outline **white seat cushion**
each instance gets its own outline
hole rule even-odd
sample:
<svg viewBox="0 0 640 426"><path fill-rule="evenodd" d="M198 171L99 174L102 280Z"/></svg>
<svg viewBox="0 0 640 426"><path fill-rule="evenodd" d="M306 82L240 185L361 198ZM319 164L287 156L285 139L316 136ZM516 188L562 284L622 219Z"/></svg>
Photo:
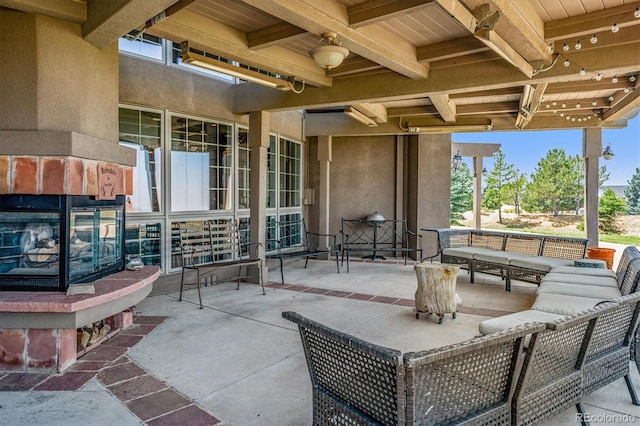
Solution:
<svg viewBox="0 0 640 426"><path fill-rule="evenodd" d="M515 326L529 322L549 322L564 318L564 315L560 315L541 311L529 310L518 312L482 321L479 325L479 330L482 335L490 334Z"/></svg>
<svg viewBox="0 0 640 426"><path fill-rule="evenodd" d="M614 271L607 269L592 268L569 266L556 266L551 269L550 273L558 273L576 275L601 276L611 277L617 280L617 277Z"/></svg>
<svg viewBox="0 0 640 426"><path fill-rule="evenodd" d="M526 259L532 256L516 253L507 252L501 251L481 251L483 252L478 252L473 255L474 260L476 260L498 264L507 266L512 259L521 258Z"/></svg>
<svg viewBox="0 0 640 426"><path fill-rule="evenodd" d="M600 287L608 287L617 289L617 281L615 278L606 276L573 275L560 273L550 272L544 276L541 284L547 282L556 282L572 284L585 285Z"/></svg>
<svg viewBox="0 0 640 426"><path fill-rule="evenodd" d="M593 285L586 285L547 281L541 284L537 291L538 295L545 293L548 294L553 294L584 297L591 298L597 298L608 299L622 296L617 287L605 287Z"/></svg>
<svg viewBox="0 0 640 426"><path fill-rule="evenodd" d="M447 248L443 250L443 254L446 255L469 259L469 260L473 259L474 254L481 252L486 252L497 253L497 251L489 249L477 247L454 247L452 248Z"/></svg>
<svg viewBox="0 0 640 426"><path fill-rule="evenodd" d="M568 316L575 314L594 307L598 304L609 299L605 298L594 298L547 293L543 293L538 295L531 309L534 310Z"/></svg>
<svg viewBox="0 0 640 426"><path fill-rule="evenodd" d="M535 271L548 272L554 267L559 266L569 266L573 265L573 260L539 256L528 256L524 257L516 257L510 260L510 265L512 266L530 269Z"/></svg>

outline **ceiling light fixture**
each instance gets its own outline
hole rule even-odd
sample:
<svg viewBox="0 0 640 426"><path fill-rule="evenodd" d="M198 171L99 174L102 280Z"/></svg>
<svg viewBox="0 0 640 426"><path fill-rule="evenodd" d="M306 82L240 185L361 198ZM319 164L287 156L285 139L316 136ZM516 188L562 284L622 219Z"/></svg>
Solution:
<svg viewBox="0 0 640 426"><path fill-rule="evenodd" d="M371 118L366 115L360 111L350 106L344 108L344 113L352 118L369 127L376 127L377 123Z"/></svg>
<svg viewBox="0 0 640 426"><path fill-rule="evenodd" d="M322 34L322 40L326 40L329 44L319 46L314 48L309 51L310 55L319 66L325 69L330 70L340 65L349 54L349 50L341 46L341 43L336 40L337 34L333 32L327 32Z"/></svg>
<svg viewBox="0 0 640 426"><path fill-rule="evenodd" d="M189 49L188 41L183 41L181 45L182 62L191 65L233 76L243 80L263 85L269 87L282 90L291 90L290 84L285 80L269 76L258 72L243 68L221 61L192 52Z"/></svg>
<svg viewBox="0 0 640 426"><path fill-rule="evenodd" d="M437 134L461 132L489 131L493 129L492 122L489 124L448 125L436 126L426 126L424 127L410 126L407 131L410 133L428 133Z"/></svg>

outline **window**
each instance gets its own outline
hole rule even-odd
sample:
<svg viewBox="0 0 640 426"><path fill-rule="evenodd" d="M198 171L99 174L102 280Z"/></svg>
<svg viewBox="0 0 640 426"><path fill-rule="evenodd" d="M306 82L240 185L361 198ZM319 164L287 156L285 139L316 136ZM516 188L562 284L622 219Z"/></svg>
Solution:
<svg viewBox="0 0 640 426"><path fill-rule="evenodd" d="M139 56L164 62L164 54L163 39L146 34L143 34L134 40L131 40L125 37L121 37L118 42L119 49L120 51ZM135 37L135 30L129 34Z"/></svg>
<svg viewBox="0 0 640 426"><path fill-rule="evenodd" d="M174 115L171 120L171 212L180 212L215 210L229 210L233 208L232 202L233 190L231 176L233 160L232 131L232 126L213 122Z"/></svg>
<svg viewBox="0 0 640 426"><path fill-rule="evenodd" d="M140 257L142 261L145 265L154 265L161 266L162 262L162 255L161 244L162 240L161 223L147 223L139 224L127 223L125 227L125 237L126 255L127 261L134 257Z"/></svg>
<svg viewBox="0 0 640 426"><path fill-rule="evenodd" d="M119 136L120 144L136 150L137 154L137 162L133 172L133 183L134 191L133 195L127 197L127 212L157 212L161 210L160 190L162 186L161 169L162 158L161 137L161 124L162 114L157 112L119 108Z"/></svg>
<svg viewBox="0 0 640 426"><path fill-rule="evenodd" d="M276 135L270 135L270 142L267 155L267 208L276 208L276 188L277 166L276 139Z"/></svg>
<svg viewBox="0 0 640 426"><path fill-rule="evenodd" d="M237 160L238 168L238 209L248 209L250 206L250 150L248 138L248 130L245 128L238 128L238 162Z"/></svg>
<svg viewBox="0 0 640 426"><path fill-rule="evenodd" d="M279 207L301 207L301 144L282 138L280 138L280 163L279 178L280 198Z"/></svg>

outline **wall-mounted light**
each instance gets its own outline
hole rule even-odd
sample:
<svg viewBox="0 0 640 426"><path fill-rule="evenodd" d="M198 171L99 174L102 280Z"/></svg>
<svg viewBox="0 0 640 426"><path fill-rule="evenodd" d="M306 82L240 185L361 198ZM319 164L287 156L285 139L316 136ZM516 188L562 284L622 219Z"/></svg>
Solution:
<svg viewBox="0 0 640 426"><path fill-rule="evenodd" d="M606 160L611 160L614 156L615 155L612 150L610 144L607 144L607 145L603 151L602 153L602 157Z"/></svg>
<svg viewBox="0 0 640 426"><path fill-rule="evenodd" d="M370 127L376 127L377 123L371 118L366 115L360 111L350 106L344 108L344 113L357 121Z"/></svg>
<svg viewBox="0 0 640 426"><path fill-rule="evenodd" d="M459 151L459 149L456 154L452 157L452 167L455 172L459 167L462 161L462 157Z"/></svg>
<svg viewBox="0 0 640 426"><path fill-rule="evenodd" d="M195 66L233 76L237 78L281 90L291 90L292 87L288 81L266 75L258 72L243 68L221 61L195 53L189 50L188 41L181 42L181 58L182 62Z"/></svg>
<svg viewBox="0 0 640 426"><path fill-rule="evenodd" d="M340 45L336 38L337 34L332 32L322 33L322 40L326 40L328 44L319 46L314 48L309 51L310 55L319 66L325 69L330 70L340 65L349 54L350 51Z"/></svg>

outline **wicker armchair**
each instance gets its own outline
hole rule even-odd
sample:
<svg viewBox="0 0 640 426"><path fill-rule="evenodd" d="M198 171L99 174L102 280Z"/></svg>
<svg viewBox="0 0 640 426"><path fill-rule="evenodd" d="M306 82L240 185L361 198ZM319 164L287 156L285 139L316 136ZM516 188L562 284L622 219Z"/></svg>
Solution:
<svg viewBox="0 0 640 426"><path fill-rule="evenodd" d="M584 396L624 376L631 399L634 405L640 405L639 401L629 375L629 369L630 353L629 346L637 328L640 311L640 293L635 293L614 300L606 305L611 306L601 314L596 323L587 353L583 371L583 384Z"/></svg>
<svg viewBox="0 0 640 426"><path fill-rule="evenodd" d="M449 346L421 352L408 353L404 355L406 370L407 396L407 424L418 425L466 424L511 425L511 405L515 385L522 363L522 348L527 335L539 333L545 329L545 325L541 323L529 323L493 334Z"/></svg>
<svg viewBox="0 0 640 426"><path fill-rule="evenodd" d="M532 336L527 349L522 370L518 380L513 401L513 424L518 425L534 424L549 418L574 405L582 413L581 400L583 393L583 374L581 370L584 364L589 343L599 315L613 307L610 303L547 324L547 330Z"/></svg>
<svg viewBox="0 0 640 426"><path fill-rule="evenodd" d="M313 398L313 425L349 425L372 424L395 425L435 425L466 422L496 426L511 424L511 405L515 382L522 363L522 348L526 336L543 332L545 325L541 323L526 324L491 335L477 338L454 345L422 352L402 353L396 350L382 347L332 329L292 312L283 312L283 317L298 324L312 384Z"/></svg>

